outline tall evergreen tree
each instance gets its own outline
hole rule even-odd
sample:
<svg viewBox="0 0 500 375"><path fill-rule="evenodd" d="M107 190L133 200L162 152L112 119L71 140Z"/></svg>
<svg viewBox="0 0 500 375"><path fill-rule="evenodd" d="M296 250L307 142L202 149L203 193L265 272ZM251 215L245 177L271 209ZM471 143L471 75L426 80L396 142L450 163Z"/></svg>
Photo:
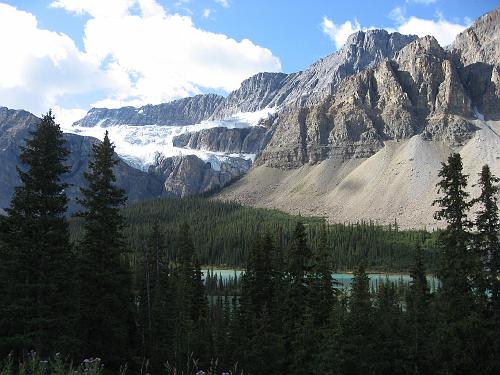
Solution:
<svg viewBox="0 0 500 375"><path fill-rule="evenodd" d="M438 176L442 178L437 185L441 197L433 203L439 206L439 210L435 214L435 218L439 220L446 220L447 228L441 234L440 239L442 251L441 264L439 272L439 276L450 312L461 316L470 306L471 285L469 281L472 271L472 259L468 246L470 239L470 232L471 224L467 217L471 203L468 199L469 195L466 190L467 184L467 178L462 171L462 162L460 154L456 153L451 155L448 159L448 163L443 163Z"/></svg>
<svg viewBox="0 0 500 375"><path fill-rule="evenodd" d="M116 180L113 169L118 161L114 156L114 147L106 132L103 142L94 144L92 148L92 157L84 176L88 185L81 189L82 198L78 200L83 209L78 215L83 218L84 235L79 245L81 255L80 280L80 325L79 330L83 343L83 355L101 358L113 368L117 368L128 360L132 343L132 335L134 327L130 269L124 259L126 248L123 234L124 222L119 209L126 201L125 191L115 186Z"/></svg>
<svg viewBox="0 0 500 375"><path fill-rule="evenodd" d="M332 257L328 241L326 224L323 224L320 229L320 234L318 247L314 259L311 278L312 289L311 304L314 308L313 312L315 324L319 328L324 328L329 322L335 302L335 292L333 275L334 269L332 263Z"/></svg>
<svg viewBox="0 0 500 375"><path fill-rule="evenodd" d="M409 333L408 347L410 366L413 374L427 374L431 370L429 360L430 355L429 350L430 323L430 310L429 306L430 300L430 296L429 289L425 272L423 252L421 245L418 245L416 249L414 266L410 272L411 280L409 287L409 292L407 298L407 314Z"/></svg>
<svg viewBox="0 0 500 375"><path fill-rule="evenodd" d="M448 159L448 163L443 163L439 175L441 179L437 186L441 195L435 202L440 208L435 215L436 219L446 220L447 226L440 234L440 244L442 251L440 268L438 274L441 284L436 306L439 324L434 332L434 355L437 365L441 366L441 373L467 374L483 368L487 342L481 323L480 310L477 306L474 291L474 281L476 259L476 255L471 249L471 222L467 219L468 211L472 204L468 199L469 195L466 190L468 177L463 174L460 154L453 154Z"/></svg>
<svg viewBox="0 0 500 375"><path fill-rule="evenodd" d="M20 161L25 167L17 169L22 184L16 188L6 215L0 218L0 234L3 244L1 252L0 281L0 352L14 350L18 353L34 349L43 356L59 351L71 354L75 349L74 330L76 317L73 276L74 259L69 242L68 224L64 216L68 200L65 191L67 184L61 182L61 178L69 169L64 163L68 154L60 128L54 121L54 117L50 111L42 119L21 149Z"/></svg>
<svg viewBox="0 0 500 375"><path fill-rule="evenodd" d="M490 355L485 357L486 363L484 373L500 373L500 359L496 353L500 353L500 242L499 238L500 228L500 221L498 213L498 195L500 188L498 184L500 180L492 174L489 165L484 165L479 176L479 185L481 189L481 195L474 201L479 205L475 222L477 232L474 243L477 257L477 265L475 278L476 282L475 286L479 293L479 301L487 300L487 304L482 326L487 337L492 339L487 343Z"/></svg>
<svg viewBox="0 0 500 375"><path fill-rule="evenodd" d="M476 219L475 224L478 232L476 236L475 247L480 263L479 275L475 278L482 280L477 285L481 293L485 293L487 289L490 296L491 308L495 316L500 320L500 242L499 238L500 226L500 221L498 213L498 194L500 189L498 185L500 179L492 175L491 171L488 165L484 165L482 169L478 185L481 187L481 195L474 201L479 204L479 209L476 214Z"/></svg>
<svg viewBox="0 0 500 375"><path fill-rule="evenodd" d="M287 285L285 299L284 320L283 325L285 346L287 357L284 363L290 367L285 370L289 373L294 373L294 371L300 371L300 369L291 367L290 364L293 364L295 359L294 344L300 337L305 319L306 308L308 305L308 293L310 288L308 276L311 268L311 251L307 242L307 238L305 228L303 223L299 221L296 225L290 248L288 253L287 276Z"/></svg>

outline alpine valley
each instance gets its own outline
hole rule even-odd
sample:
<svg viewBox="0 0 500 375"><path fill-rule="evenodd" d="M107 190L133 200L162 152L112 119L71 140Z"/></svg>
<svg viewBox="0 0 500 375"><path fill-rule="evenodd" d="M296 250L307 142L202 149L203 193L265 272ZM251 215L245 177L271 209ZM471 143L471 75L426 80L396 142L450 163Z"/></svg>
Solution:
<svg viewBox="0 0 500 375"><path fill-rule="evenodd" d="M475 182L483 164L488 163L496 176L500 175L500 8L481 16L449 46L442 46L431 36L421 38L377 29L353 33L341 49L297 73L260 73L243 81L240 88L225 97L214 94L199 95L162 104L113 109L93 108L79 121L63 127L70 152L68 163L72 170L64 178L69 183L68 196L73 199L83 182L83 173L88 162L91 145L107 131L121 160L116 167L117 184L125 189L131 202L162 196L185 196L211 193L211 199L230 200L253 206L276 208L287 212L326 217L332 222L371 220L384 224L396 221L403 227L435 227L432 203L437 195L438 170L451 152L459 152L463 159L465 173ZM0 107L0 207L6 207L18 182L16 167L19 163L19 147L40 119L28 112ZM69 207L74 211L76 202Z"/></svg>

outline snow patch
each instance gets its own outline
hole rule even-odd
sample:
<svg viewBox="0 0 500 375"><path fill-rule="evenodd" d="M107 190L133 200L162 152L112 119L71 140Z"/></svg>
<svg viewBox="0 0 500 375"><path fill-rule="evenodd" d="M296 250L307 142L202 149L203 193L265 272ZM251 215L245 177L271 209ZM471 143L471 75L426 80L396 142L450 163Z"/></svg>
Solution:
<svg viewBox="0 0 500 375"><path fill-rule="evenodd" d="M141 170L147 170L149 166L154 164L158 153L168 157L184 155L195 155L204 161L209 162L214 170L220 170L221 162L228 162L231 158L240 157L253 162L256 154L227 154L220 152L214 152L173 147L173 137L183 134L217 127L236 128L245 128L257 126L261 120L275 113L275 109L266 109L255 112L242 112L221 120L206 120L197 124L181 126L169 126L151 125L139 126L132 124L127 124L102 127L104 120L99 121L95 127L62 126L63 132L93 137L102 140L107 130L110 138L115 145L117 154L130 165Z"/></svg>

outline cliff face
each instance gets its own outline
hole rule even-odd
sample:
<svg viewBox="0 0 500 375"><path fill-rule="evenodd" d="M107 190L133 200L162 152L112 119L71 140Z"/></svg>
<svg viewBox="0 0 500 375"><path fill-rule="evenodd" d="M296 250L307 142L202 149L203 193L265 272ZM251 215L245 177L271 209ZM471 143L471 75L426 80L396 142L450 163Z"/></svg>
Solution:
<svg viewBox="0 0 500 375"><path fill-rule="evenodd" d="M290 74L276 73L260 73L242 82L241 87L225 97L209 94L141 108L93 109L74 125L80 127L109 127L122 125L170 127L197 124L190 133L177 127L173 133L157 132L152 135L174 134L171 147L183 148L182 156L166 157L159 155L146 174L121 163L118 167L119 182L127 189L132 200L161 194L182 196L218 190L251 171L228 190L236 197L258 197L254 204L265 202L272 207L286 201L297 207L307 207L316 190L324 196L336 193L343 198L333 209L344 212L343 220L353 211L341 205L350 199L344 192L353 193L356 189L337 190L339 186L363 186L359 201L372 205L384 214L372 194L378 194L365 179L373 170L383 193L381 175L399 182L396 191L406 191L409 201L424 191L434 192L435 173L449 152L466 149L468 155L477 155L471 149L476 147L485 152L480 157L467 159L472 173L484 159L495 165L499 142L492 141L498 134L495 121L500 120L500 8L479 18L445 50L433 37L418 38L380 30L361 31L351 35L342 48L300 72ZM0 188L0 196L9 195L17 181L13 161L31 123L37 118L26 112L3 109L0 113L0 149L2 159L9 160L11 167L0 166L0 176L5 183ZM67 136L71 150L72 178L79 183L92 140L76 136ZM241 112L254 112L270 108L273 114L258 122L245 120ZM286 189L291 180L308 187L310 181L317 181L318 185L295 200L293 191L302 191L298 185ZM415 180L414 170L423 169L417 159L433 167L424 172L433 179ZM300 174L308 168L326 173L327 178ZM252 169L250 161L234 154L255 154L256 160ZM420 193L412 192L406 184L418 181ZM388 196L385 202L389 213L404 207L394 208ZM320 213L325 203L318 199L318 206L313 213ZM398 173L399 165L408 167L409 171ZM262 189L273 198L266 202ZM134 138L134 148L144 140ZM271 183L258 179L265 175ZM416 150L428 153L424 158ZM356 169L358 164L364 165L361 171ZM278 175L283 179L275 182Z"/></svg>
<svg viewBox="0 0 500 375"><path fill-rule="evenodd" d="M186 133L173 138L173 146L179 147L216 152L222 152L230 154L257 154L263 147L267 131L265 127L259 126L248 128L231 128L219 127L204 129L197 132Z"/></svg>
<svg viewBox="0 0 500 375"><path fill-rule="evenodd" d="M158 125L163 126L195 124L210 117L218 106L224 101L224 97L213 94L207 94L181 99L166 103L155 105L147 105L139 108L131 107L124 107L115 109L99 108L92 108L85 117L74 123L74 126L90 127L97 126L106 127L123 124L140 126L147 125Z"/></svg>
<svg viewBox="0 0 500 375"><path fill-rule="evenodd" d="M209 162L205 162L196 156L192 155L165 157L159 155L155 164L149 168L149 173L156 176L163 181L162 195L183 197L187 196L213 192L221 189L248 171L251 165L251 161L240 158L231 158L214 168Z"/></svg>
<svg viewBox="0 0 500 375"><path fill-rule="evenodd" d="M370 157L382 147L385 141L406 139L418 134L429 140L446 140L459 144L470 138L474 132L472 102L451 59L432 36L417 39L400 50L392 60L387 59L375 66L343 80L338 86L335 93L314 106L298 108L290 107L281 112L272 124L274 134L259 158L257 163L282 168L295 168L307 163L314 163L333 157L342 159Z"/></svg>
<svg viewBox="0 0 500 375"><path fill-rule="evenodd" d="M92 108L83 119L78 121L73 125L88 127L99 125L103 127L122 124L141 125L180 125L195 124L206 119L221 119L239 112L252 112L268 107L281 107L285 105L308 105L316 103L333 92L340 81L344 78L376 64L386 58L392 58L401 48L417 38L396 33L391 34L384 30L370 30L365 32L361 31L351 35L343 48L313 64L305 71L291 74L275 73L260 73L243 81L240 88L229 94L227 98L215 94L199 95L157 105L148 105L140 108L126 107L116 109Z"/></svg>

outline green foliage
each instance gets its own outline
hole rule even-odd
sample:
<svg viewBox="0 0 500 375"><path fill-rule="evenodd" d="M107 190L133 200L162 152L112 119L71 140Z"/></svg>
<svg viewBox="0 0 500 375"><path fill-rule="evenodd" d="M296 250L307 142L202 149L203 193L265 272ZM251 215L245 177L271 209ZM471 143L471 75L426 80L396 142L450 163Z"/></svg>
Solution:
<svg viewBox="0 0 500 375"><path fill-rule="evenodd" d="M158 225L166 240L167 251L175 258L179 257L177 248L173 240L176 236L182 223L189 223L193 229L192 238L201 264L241 267L245 265L256 235L266 233L271 235L277 246L286 258L297 222L302 220L311 248L318 248L321 237L322 219L289 215L276 210L252 208L229 202L223 202L195 197L186 198L169 198L157 199L128 206L122 212L128 226L126 237L127 242L136 254L142 252L142 243L144 235L151 233L154 225ZM369 270L390 271L407 271L412 267L415 244L421 242L425 251L425 258L429 271L436 271L438 257L437 232L432 233L422 230L413 230L403 231L392 225L387 227L362 222L357 224L332 224L327 226L327 241L331 254L331 260L338 270L353 270L362 259ZM72 236L74 240L81 238L82 230L81 220L71 220Z"/></svg>
<svg viewBox="0 0 500 375"><path fill-rule="evenodd" d="M115 179L113 167L117 162L114 158L114 147L106 134L104 141L92 146L92 159L89 163L89 171L84 175L89 186L81 189L82 197L79 201L83 209L78 215L83 219L83 236L78 245L80 256L79 269L80 311L78 331L82 342L81 352L88 357L100 356L106 359L112 368L116 369L128 358L134 332L131 277L128 267L124 262L123 256L126 251L123 235L124 222L120 212L120 207L126 200L123 190L114 186Z"/></svg>
<svg viewBox="0 0 500 375"><path fill-rule="evenodd" d="M68 186L60 181L60 177L69 170L64 164L68 152L64 147L62 133L50 111L30 135L31 137L21 149L20 160L24 167L17 170L22 184L15 189L10 206L6 211L7 215L0 217L0 254L2 261L0 265L0 353L6 354L14 349L16 357L24 351L34 349L43 354L53 354L59 348L64 347L68 352L72 352L76 346L74 334L76 312L75 293L72 271L75 265L69 239L68 224L64 215L66 210L67 198L63 190Z"/></svg>

